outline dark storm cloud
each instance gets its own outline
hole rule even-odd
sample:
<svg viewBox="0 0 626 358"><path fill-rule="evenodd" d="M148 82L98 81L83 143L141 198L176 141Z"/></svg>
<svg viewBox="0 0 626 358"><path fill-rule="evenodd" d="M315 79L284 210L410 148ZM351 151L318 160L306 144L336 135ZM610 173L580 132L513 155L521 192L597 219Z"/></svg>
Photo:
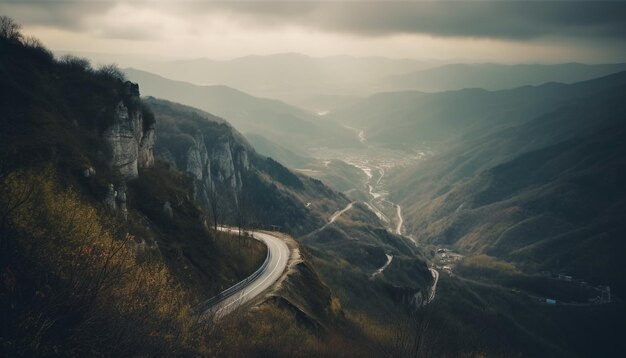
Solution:
<svg viewBox="0 0 626 358"><path fill-rule="evenodd" d="M214 14L227 16L248 27L271 27L296 25L328 32L343 33L364 36L379 36L418 33L440 36L495 38L522 40L546 36L626 39L626 2L534 1L491 1L487 2L467 1L435 1L413 2L383 1L348 1L340 2L318 1L231 1L227 2L203 1L125 1L134 6L162 9L170 14L176 14L186 20L199 15ZM122 1L21 1L10 0L0 2L0 12L7 8L9 14L26 25L35 24L74 29L80 29L90 25L84 22L85 17L103 12Z"/></svg>
<svg viewBox="0 0 626 358"><path fill-rule="evenodd" d="M76 31L88 31L98 37L115 39L136 40L154 40L158 38L155 28L144 28L122 24L111 26L94 25L91 20L112 9L123 1L81 0L49 0L45 1L23 0L0 0L0 14L7 14L24 26L33 25L38 25ZM132 2L141 6L147 6L147 2L138 1Z"/></svg>
<svg viewBox="0 0 626 358"><path fill-rule="evenodd" d="M312 2L256 2L215 3L201 5L196 3L186 4L192 8L198 6L208 11L227 10L247 18L251 24L273 26L284 24L301 25L327 31L348 33L366 36L380 36L402 33L422 33L441 36L529 39L545 36L579 36L626 37L626 2L534 1L517 2L517 1L480 2L476 1L434 1L412 2L382 1Z"/></svg>
<svg viewBox="0 0 626 358"><path fill-rule="evenodd" d="M89 25L85 21L85 17L101 13L113 7L117 3L110 1L75 1L49 0L45 1L19 0L0 0L0 13L12 17L17 21L24 25L40 25L73 30L80 30Z"/></svg>

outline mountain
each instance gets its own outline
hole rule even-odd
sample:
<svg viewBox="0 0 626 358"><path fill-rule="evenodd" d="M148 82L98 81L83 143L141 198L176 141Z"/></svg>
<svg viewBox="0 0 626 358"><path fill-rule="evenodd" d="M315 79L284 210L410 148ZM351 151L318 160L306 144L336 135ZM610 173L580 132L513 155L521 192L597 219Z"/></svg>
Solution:
<svg viewBox="0 0 626 358"><path fill-rule="evenodd" d="M155 115L141 98L138 85L125 80L121 72L112 66L93 69L87 60L71 57L57 59L36 41L0 37L0 238L0 270L6 279L0 286L0 307L3 323L0 333L4 354L9 356L100 355L192 355L208 343L196 333L205 332L193 311L195 305L254 272L265 259L267 248L253 240L243 245L234 245L236 237L211 231L205 223L206 214L193 198L194 190L185 174L166 165L154 156L158 135ZM184 337L189 340L169 340L173 336Z"/></svg>
<svg viewBox="0 0 626 358"><path fill-rule="evenodd" d="M419 240L440 245L448 245L468 254L484 253L507 260L530 272L546 271L562 272L596 284L609 284L619 296L626 292L626 283L620 273L623 269L619 253L624 250L623 236L626 195L622 183L626 174L626 147L624 141L626 108L625 104L626 72L570 85L547 85L559 88L560 98L572 98L557 105L545 107L545 112L537 115L527 112L527 118L500 117L500 125L456 136L430 158L393 179L393 197L398 199L405 209L409 231ZM545 99L546 86L523 89L536 92L532 97ZM503 93L517 94L521 89Z"/></svg>
<svg viewBox="0 0 626 358"><path fill-rule="evenodd" d="M422 296L430 281L430 275L421 253L404 239L388 232L376 216L365 206L356 204L334 224L327 223L327 219L335 212L350 205L346 197L331 190L318 180L294 173L271 158L259 155L238 132L222 119L193 108L149 97L143 100L154 111L158 136L154 149L157 160L165 161L178 170L188 173L193 178L194 198L211 214L215 209L221 217L211 218L217 222L256 227L279 226L281 231L293 234L302 245L302 250L310 250L312 262L319 268L323 281L328 283L333 292L343 292L339 297L347 308L369 310L384 305L390 310L399 302L418 294ZM392 253L396 260L385 275L381 275L373 287L369 276L385 263L385 253ZM378 296L379 300L362 302L358 297L365 293ZM350 274L346 271L338 281L337 269L349 265ZM355 292L345 292L345 283L354 288Z"/></svg>
<svg viewBox="0 0 626 358"><path fill-rule="evenodd" d="M265 156L270 157L291 168L299 168L304 167L311 163L313 159L302 154L294 152L284 147L274 143L259 135L249 134L247 137L249 141L256 151Z"/></svg>
<svg viewBox="0 0 626 358"><path fill-rule="evenodd" d="M84 59L69 57L58 60L37 42L0 38L0 218L0 310L3 319L0 341L7 356L117 356L140 355L163 356L250 356L261 352L270 356L366 356L365 341L396 351L400 349L376 334L374 318L387 320L417 306L403 303L425 292L432 279L421 253L402 238L387 232L370 210L359 204L334 223L327 222L332 214L349 205L348 199L317 180L291 171L273 159L259 154L227 120L195 108L152 97L140 97L140 86L127 80L114 65L95 69ZM266 256L266 247L254 240L213 230L215 224L225 224L277 229L299 237L297 241L283 233L273 233L283 238L290 250L286 271L272 288L236 312L218 320L198 318L197 305L258 270ZM384 263L386 252L397 258L384 273L371 277ZM392 322L385 322L388 331L401 329ZM362 300L363 292L377 299ZM346 310L359 310L358 319Z"/></svg>
<svg viewBox="0 0 626 358"><path fill-rule="evenodd" d="M470 88L482 88L488 90L498 90L514 88L527 85L539 85L549 82L571 83L583 81L604 76L626 70L626 64L604 64L590 65L578 63L569 63L551 65L529 64L508 65L494 64L450 64L389 77L386 81L389 89L396 90L414 90L430 92L437 92Z"/></svg>
<svg viewBox="0 0 626 358"><path fill-rule="evenodd" d="M273 142L298 152L305 152L307 148L325 146L338 147L356 145L358 142L350 131L328 120L322 120L316 115L276 100L254 97L229 87L223 86L199 86L188 83L170 80L147 72L131 69L124 70L129 78L139 83L145 94L161 98L165 98L204 110L227 119L245 135L249 133L263 136Z"/></svg>
<svg viewBox="0 0 626 358"><path fill-rule="evenodd" d="M353 100L354 96L368 95L374 91L380 79L392 75L397 75L426 68L431 64L427 62L405 59L391 59L380 57L355 57L347 56L313 57L295 53L285 53L262 56L249 56L221 61L201 58L197 59L147 63L141 66L151 72L173 79L201 85L224 85L240 89L256 96L279 99L317 112L328 111Z"/></svg>
<svg viewBox="0 0 626 358"><path fill-rule="evenodd" d="M296 235L308 232L324 224L324 216L332 214L332 207L347 204L347 199L324 186L321 182L292 172L273 159L259 155L241 134L223 119L193 108L167 101L149 97L143 100L154 112L158 134L154 149L156 158L168 163L171 167L189 174L193 180L194 198L211 216L213 224L224 223L257 227L278 226L282 231Z"/></svg>
<svg viewBox="0 0 626 358"><path fill-rule="evenodd" d="M549 83L539 86L526 86L510 90L488 91L481 89L467 89L435 93L427 93L411 91L384 93L376 94L349 107L328 115L332 119L345 125L363 130L368 142L387 146L413 148L427 145L436 145L468 135L480 135L487 131L506 128L554 110L570 101L612 88L624 83L626 76L623 72L614 75L573 84Z"/></svg>

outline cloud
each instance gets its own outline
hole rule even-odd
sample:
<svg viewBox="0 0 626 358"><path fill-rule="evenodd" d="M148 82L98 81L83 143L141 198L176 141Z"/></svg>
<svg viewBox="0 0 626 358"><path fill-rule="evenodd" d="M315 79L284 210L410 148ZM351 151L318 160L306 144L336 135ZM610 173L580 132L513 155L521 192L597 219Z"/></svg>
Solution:
<svg viewBox="0 0 626 358"><path fill-rule="evenodd" d="M54 0L44 1L22 0L0 0L0 13L10 16L23 25L46 26L56 28L72 30L83 30L89 27L89 23L85 21L89 16L95 16L104 12L114 7L116 3L112 1L72 1Z"/></svg>
<svg viewBox="0 0 626 358"><path fill-rule="evenodd" d="M41 1L7 0L0 6L25 25L31 24L78 30L87 30L97 26L91 20L123 3L134 7L160 11L165 15L177 15L181 20L194 19L201 21L208 16L227 18L243 27L252 28L270 28L294 26L329 32L367 37L376 37L400 34L424 34L446 37L468 37L510 39L521 41L544 37L601 38L626 39L626 1L601 2L561 1L341 1L176 1L169 2L161 1ZM95 29L103 34L144 38L150 35L114 29Z"/></svg>
<svg viewBox="0 0 626 358"><path fill-rule="evenodd" d="M236 2L183 2L179 9L184 13L209 13L222 12L248 26L256 27L301 26L328 32L335 32L363 36L383 36L399 34L426 34L437 36L493 38L525 40L548 36L579 37L597 37L626 38L626 2L620 1L604 2L560 1L368 1L317 2L288 1L260 1Z"/></svg>

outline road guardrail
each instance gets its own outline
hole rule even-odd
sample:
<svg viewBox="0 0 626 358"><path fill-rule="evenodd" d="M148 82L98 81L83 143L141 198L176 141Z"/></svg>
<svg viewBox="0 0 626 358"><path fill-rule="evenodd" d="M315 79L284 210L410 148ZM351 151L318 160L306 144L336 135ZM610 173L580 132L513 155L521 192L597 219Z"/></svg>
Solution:
<svg viewBox="0 0 626 358"><path fill-rule="evenodd" d="M261 275L267 267L271 258L271 253L269 247L266 245L267 248L266 257L264 261L260 267L253 273L249 276L243 280L230 287L207 300L197 305L195 309L198 314L204 312L213 306L223 301L241 289L246 287L249 283L253 281ZM263 241L256 238L252 234L252 238L253 238L264 243Z"/></svg>

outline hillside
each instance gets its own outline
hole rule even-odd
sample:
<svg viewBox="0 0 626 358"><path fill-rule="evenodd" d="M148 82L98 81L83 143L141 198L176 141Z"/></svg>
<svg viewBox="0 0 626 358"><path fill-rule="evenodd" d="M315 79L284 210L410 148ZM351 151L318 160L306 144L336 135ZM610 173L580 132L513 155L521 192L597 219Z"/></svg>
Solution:
<svg viewBox="0 0 626 358"><path fill-rule="evenodd" d="M128 68L125 72L130 79L141 84L144 94L177 102L198 108L223 118L227 118L235 127L245 135L250 134L260 135L275 143L297 152L302 152L309 148L322 146L341 147L359 144L350 131L330 121L322 120L314 114L279 101L255 97L226 86L200 86L178 81L171 80L146 72Z"/></svg>
<svg viewBox="0 0 626 358"><path fill-rule="evenodd" d="M254 354L260 349L272 356L367 355L361 343L369 339L361 331L360 323L347 317L339 299L318 274L309 248L284 235L295 256L290 259L287 272L273 290L253 301L254 309L237 311L226 320L206 322L196 319L194 306L251 274L265 258L266 248L259 243L211 230L216 224L278 228L299 236L321 227L332 213L349 202L317 180L293 173L274 160L257 154L242 135L223 119L197 109L150 97L140 98L140 86L126 80L113 65L94 70L86 60L72 57L55 60L41 44L2 39L0 61L2 126L0 146L0 231L2 242L0 299L3 319L0 341L7 356L94 356L98 355L211 356ZM318 245L317 250L328 256L334 248ZM346 241L346 252L360 248ZM414 260L415 267L423 267L423 261ZM417 280L412 289L421 289Z"/></svg>
<svg viewBox="0 0 626 358"><path fill-rule="evenodd" d="M0 109L3 114L0 120L0 229L1 245L0 270L5 279L0 287L3 323L0 335L4 353L10 356L25 356L80 355L193 354L206 344L196 332L206 332L193 313L192 306L251 274L265 258L265 247L255 242L242 243L231 236L211 232L204 223L205 214L193 199L193 188L186 176L154 158L153 150L157 133L154 114L140 98L138 85L125 80L119 71L110 65L95 70L83 59L68 57L57 60L35 40L24 41L18 36L0 39Z"/></svg>
<svg viewBox="0 0 626 358"><path fill-rule="evenodd" d="M621 185L626 169L624 137L624 73L596 80L561 87L563 93L587 94L540 115L528 117L526 121L511 121L505 117L501 119L508 127L460 137L431 158L394 178L394 195L406 208L410 232L424 242L455 247L465 253L486 253L515 263L529 272L549 271L566 273L597 284L609 284L619 295L624 294L626 284L619 273L623 270L619 253L623 250L623 216L626 193Z"/></svg>
<svg viewBox="0 0 626 358"><path fill-rule="evenodd" d="M586 97L622 84L626 81L626 74L622 72L617 74L587 81L570 84L550 83L539 86L526 86L510 90L488 91L481 89L468 89L436 93L425 93L412 91L384 93L374 95L349 107L331 114L330 118L343 124L363 130L369 143L394 147L419 148L426 144L432 145L443 144L452 140L460 140L469 134L477 136L524 122L554 110L573 100Z"/></svg>
<svg viewBox="0 0 626 358"><path fill-rule="evenodd" d="M398 75L429 67L429 62L406 59L393 59L382 57L361 57L343 56L313 57L296 53L280 53L263 56L248 56L225 60L215 60L206 58L148 63L139 67L165 77L200 85L209 84L233 87L255 96L279 99L316 112L328 111L354 100L354 96L367 95L375 91L381 79L393 75Z"/></svg>
<svg viewBox="0 0 626 358"><path fill-rule="evenodd" d="M140 86L127 80L113 65L94 70L86 60L70 57L57 60L37 42L0 39L1 110L0 155L0 225L2 243L0 300L4 319L0 338L4 351L13 356L87 355L218 355L257 350L260 345L273 354L285 356L364 354L360 343L370 339L361 331L363 323L346 316L339 299L314 268L319 256L334 256L336 247L324 245L324 234L300 249L301 259L292 263L281 289L255 310L239 312L254 318L250 322L238 314L221 323L205 324L195 316L193 306L254 272L265 256L265 248L257 242L219 233L211 229L218 224L261 227L273 226L300 236L322 227L332 213L348 204L348 200L319 181L292 172L274 160L257 154L240 133L224 120L197 109L154 98L140 98ZM381 227L356 242L345 236L341 256L391 240L395 246L403 246L401 238L387 238ZM406 258L419 276L404 280L410 292L424 289L424 263L416 252ZM405 312L400 298L384 291L377 293L389 300L378 309ZM371 262L354 263L367 267L355 277L354 285L367 286ZM292 337L290 342L272 345L278 333ZM345 268L341 262L324 266L333 274ZM254 331L255 342L238 334ZM306 345L291 344L306 339Z"/></svg>
<svg viewBox="0 0 626 358"><path fill-rule="evenodd" d="M280 227L282 231L296 235L308 232L323 224L325 216L329 215L338 207L347 204L347 199L328 188L318 181L292 172L273 159L259 155L241 134L222 119L193 108L154 98L148 98L143 101L154 111L158 136L155 145L155 156L175 168L193 177L194 197L210 215L209 223L216 224L224 223L255 227L267 227L273 225Z"/></svg>
<svg viewBox="0 0 626 358"><path fill-rule="evenodd" d="M350 309L372 310L374 306L383 311L401 313L395 306L408 296L415 295L429 285L430 276L421 253L404 239L388 233L377 217L365 207L358 204L326 229L321 230L334 212L348 205L348 200L325 186L319 181L300 174L295 174L272 159L258 155L241 135L221 119L192 108L148 97L145 101L154 112L159 135L155 147L155 156L190 174L194 179L195 197L210 213L217 208L220 214L216 222L255 227L279 226L281 231L292 233L305 249L311 251L311 260L320 270L322 278ZM397 259L389 269L393 274L381 275L376 286L372 287L369 278L374 271L384 264L385 253L393 253ZM378 300L361 300L364 292L379 296ZM359 291L346 291L347 284ZM339 270L343 273L339 276L335 273Z"/></svg>

